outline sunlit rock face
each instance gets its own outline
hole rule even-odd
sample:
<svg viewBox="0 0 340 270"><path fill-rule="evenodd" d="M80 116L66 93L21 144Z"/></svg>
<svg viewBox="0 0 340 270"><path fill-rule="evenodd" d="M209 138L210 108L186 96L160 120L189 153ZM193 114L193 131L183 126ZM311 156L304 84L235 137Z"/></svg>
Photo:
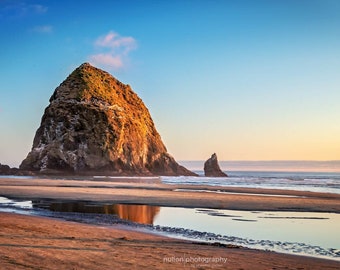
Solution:
<svg viewBox="0 0 340 270"><path fill-rule="evenodd" d="M168 153L155 126L148 110L141 99L132 90L129 85L125 85L106 72L85 63L72 72L68 77L55 91L50 100L50 104L46 109L34 139L32 150L21 164L20 169L33 170L43 173L63 173L113 175L193 175L195 174L180 165Z"/></svg>
<svg viewBox="0 0 340 270"><path fill-rule="evenodd" d="M221 170L219 165L218 162L217 155L214 153L204 164L204 170L205 176L210 177L227 177L227 174L226 174Z"/></svg>

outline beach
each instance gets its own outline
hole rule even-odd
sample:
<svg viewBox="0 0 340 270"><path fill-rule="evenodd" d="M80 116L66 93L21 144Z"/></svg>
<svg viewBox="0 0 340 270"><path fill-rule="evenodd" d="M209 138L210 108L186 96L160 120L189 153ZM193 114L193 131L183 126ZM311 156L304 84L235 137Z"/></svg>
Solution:
<svg viewBox="0 0 340 270"><path fill-rule="evenodd" d="M45 199L62 200L104 202L117 203L141 204L161 206L186 207L200 207L235 210L272 211L277 211L324 212L340 213L340 194L286 190L232 187L179 185L173 185L163 184L156 181L150 182L138 179L127 180L126 178L108 179L108 181L44 179L24 179L0 178L1 196L12 198L35 199Z"/></svg>
<svg viewBox="0 0 340 270"><path fill-rule="evenodd" d="M141 231L132 226L116 225L109 226L84 224L51 218L0 212L1 234L0 257L2 269L179 269L327 269L338 269L340 265L339 261L284 254L229 245L179 240ZM0 178L0 196L30 200L75 201L119 203L185 207L190 208L199 207L221 209L268 211L286 211L340 213L340 195L336 194L283 190L228 187L177 185L170 185L159 182L140 179L100 179L94 180L78 179L30 179Z"/></svg>
<svg viewBox="0 0 340 270"><path fill-rule="evenodd" d="M103 269L256 269L339 269L340 262L307 257L282 254L235 247L201 244L186 241L182 241L133 231L123 227L116 228L102 227L58 220L48 218L27 216L8 213L0 213L0 224L1 228L0 239L0 259L1 269Z"/></svg>

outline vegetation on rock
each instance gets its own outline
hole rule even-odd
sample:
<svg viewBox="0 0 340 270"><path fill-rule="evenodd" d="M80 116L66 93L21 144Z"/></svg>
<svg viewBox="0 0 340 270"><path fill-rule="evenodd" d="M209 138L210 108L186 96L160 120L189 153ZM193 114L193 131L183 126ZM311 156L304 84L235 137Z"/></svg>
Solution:
<svg viewBox="0 0 340 270"><path fill-rule="evenodd" d="M108 174L113 175L117 174L170 175L195 175L195 174L181 166L168 154L149 112L143 102L129 85L125 85L106 72L85 63L72 72L68 77L55 91L50 99L50 104L46 109L42 119L41 124L36 133L31 151L21 165L20 169L35 170L46 173L69 172L80 174L85 173Z"/></svg>

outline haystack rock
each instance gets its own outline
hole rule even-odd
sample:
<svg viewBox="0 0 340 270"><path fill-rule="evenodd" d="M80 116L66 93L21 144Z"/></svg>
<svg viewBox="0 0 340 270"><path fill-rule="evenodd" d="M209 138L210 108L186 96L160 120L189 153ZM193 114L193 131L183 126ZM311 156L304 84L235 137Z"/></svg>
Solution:
<svg viewBox="0 0 340 270"><path fill-rule="evenodd" d="M204 164L204 170L205 176L210 177L227 177L227 173L226 175L220 168L219 163L218 165L217 155L214 153Z"/></svg>
<svg viewBox="0 0 340 270"><path fill-rule="evenodd" d="M155 126L148 110L143 102L129 86L120 82L108 73L92 66L88 63L84 63L71 73L65 81L57 88L51 97L49 106L46 108L39 127L34 138L32 150L21 164L19 169L38 171L42 173L61 173L111 175L195 175L194 173L179 165L167 151Z"/></svg>

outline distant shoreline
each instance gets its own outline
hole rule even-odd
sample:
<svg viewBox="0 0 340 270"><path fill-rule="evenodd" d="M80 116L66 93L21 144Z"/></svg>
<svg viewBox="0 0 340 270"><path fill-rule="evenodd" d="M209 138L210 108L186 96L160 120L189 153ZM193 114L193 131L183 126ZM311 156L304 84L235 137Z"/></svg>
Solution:
<svg viewBox="0 0 340 270"><path fill-rule="evenodd" d="M219 163L220 166L223 171L252 171L256 172L260 171L269 172L302 172L309 173L307 172L334 173L340 173L340 160L220 160ZM203 171L204 164L205 160L179 160L177 161L180 165L184 166L190 170L197 171ZM17 168L20 163L11 162L7 164L13 168Z"/></svg>
<svg viewBox="0 0 340 270"><path fill-rule="evenodd" d="M297 172L306 173L310 172L329 173L340 173L340 160L319 161L315 160L258 160L260 161L252 160L247 161L243 160L225 160L219 162L221 169L228 172L233 171L252 171L257 172L261 171L268 172ZM203 170L204 160L181 160L177 162L186 167L190 170L197 171Z"/></svg>

